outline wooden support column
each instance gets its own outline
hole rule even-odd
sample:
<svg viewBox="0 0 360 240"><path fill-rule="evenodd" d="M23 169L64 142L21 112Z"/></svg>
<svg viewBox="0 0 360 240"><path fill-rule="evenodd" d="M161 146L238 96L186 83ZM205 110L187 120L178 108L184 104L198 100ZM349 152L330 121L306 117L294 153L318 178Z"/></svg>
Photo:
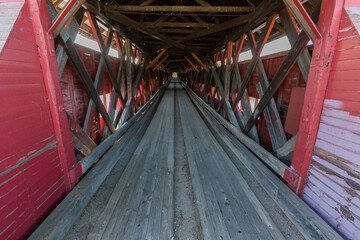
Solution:
<svg viewBox="0 0 360 240"><path fill-rule="evenodd" d="M280 17L281 23L286 33L288 39L291 45L292 46L293 46L298 36L299 32L299 30L296 23L294 18L289 14L287 9L284 9L280 11ZM309 73L311 58L311 57L308 50L306 46L305 46L303 50L301 52L299 56L297 61L301 72L304 78L305 82L307 82Z"/></svg>
<svg viewBox="0 0 360 240"><path fill-rule="evenodd" d="M115 38L117 46L117 49L120 61L119 62L119 70L117 76L117 80L119 84L121 93L124 99L126 99L126 83L124 71L125 65L124 67L125 55L125 51L123 43L124 41L119 37L117 33L115 33Z"/></svg>
<svg viewBox="0 0 360 240"><path fill-rule="evenodd" d="M254 51L252 59L248 67L243 80L233 105L233 109L234 111L243 94L250 80L257 63L260 57L261 52L271 32L275 22L277 15L278 14L275 14L268 18L266 25L259 41L259 43Z"/></svg>
<svg viewBox="0 0 360 240"><path fill-rule="evenodd" d="M127 38L125 40L125 47L126 65L126 75L127 91L127 95L128 99L132 99L132 80L133 76L132 71L132 67L131 44L131 40Z"/></svg>
<svg viewBox="0 0 360 240"><path fill-rule="evenodd" d="M231 70L231 61L233 49L233 42L231 41L227 43L226 50L226 56L224 56L225 67L224 76L224 93L223 97L228 101L230 100L230 86L231 78L230 80Z"/></svg>
<svg viewBox="0 0 360 240"><path fill-rule="evenodd" d="M326 88L328 81L338 35L340 22L344 4L344 0L330 0L322 2L321 11L318 27L324 41L319 40L315 40L313 54L308 81L305 94L304 103L300 120L299 130L294 152L291 166L299 175L298 181L288 182L289 186L299 195L301 195L304 188L309 167L311 160L319 126L322 109L325 96Z"/></svg>
<svg viewBox="0 0 360 240"><path fill-rule="evenodd" d="M275 151L286 143L287 139L283 127L275 102L272 97L269 103L264 111L264 115L266 123L267 128L269 132L272 145L273 151ZM265 69L261 59L259 59L256 65L256 69L259 79L260 83L256 86L260 99L261 99L266 89L268 88L269 84ZM247 36L250 44L250 50L254 53L256 46L256 42L253 33L249 32Z"/></svg>
<svg viewBox="0 0 360 240"><path fill-rule="evenodd" d="M57 150L59 155L60 167L64 176L64 186L68 194L79 179L76 175L75 168L71 168L76 165L76 160L71 143L71 136L69 131L65 131L69 128L66 117L63 100L62 96L56 59L54 52L55 48L53 39L49 41L49 36L47 32L50 27L49 15L50 11L47 11L47 3L43 1L40 2L36 0L29 0L27 3L29 7L29 13L33 22L34 35L37 46L37 51L39 56L42 74L48 98L50 111L57 143ZM55 16L57 14L55 10Z"/></svg>

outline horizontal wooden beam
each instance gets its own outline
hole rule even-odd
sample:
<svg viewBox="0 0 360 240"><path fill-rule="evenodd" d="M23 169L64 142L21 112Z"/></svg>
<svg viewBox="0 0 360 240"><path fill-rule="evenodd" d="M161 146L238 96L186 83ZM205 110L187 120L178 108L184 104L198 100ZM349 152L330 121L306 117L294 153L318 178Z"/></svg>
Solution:
<svg viewBox="0 0 360 240"><path fill-rule="evenodd" d="M247 12L251 12L255 10L257 8L253 7L233 6L148 6L126 5L119 5L117 6L111 6L104 8L107 10L117 11L130 12L198 12L215 13L219 12L224 13L232 13Z"/></svg>
<svg viewBox="0 0 360 240"><path fill-rule="evenodd" d="M175 28L179 27L188 28L197 28L204 27L206 28L214 26L216 24L206 23L201 23L195 22L197 23L189 22L163 22L155 24L152 22L143 22L142 24L146 25L146 26L155 28L156 27L170 27Z"/></svg>
<svg viewBox="0 0 360 240"><path fill-rule="evenodd" d="M143 52L147 54L148 54L148 49L144 47L143 40L140 36L136 35L133 31L125 26L114 23L110 23L109 19L102 13L100 15L99 9L91 4L87 1L85 2L84 2L83 6L85 6L87 11L89 11L95 15L97 19L99 19L105 26L113 28L116 33L123 38L129 38L133 43L138 48Z"/></svg>
<svg viewBox="0 0 360 240"><path fill-rule="evenodd" d="M194 51L198 53L198 51L192 49L184 45L174 41L171 39L153 30L138 22L137 22L130 18L122 14L111 11L107 11L106 13L108 17L116 21L129 27L133 28L137 31L139 31L153 37L153 38L158 39L172 46L185 50L189 52Z"/></svg>

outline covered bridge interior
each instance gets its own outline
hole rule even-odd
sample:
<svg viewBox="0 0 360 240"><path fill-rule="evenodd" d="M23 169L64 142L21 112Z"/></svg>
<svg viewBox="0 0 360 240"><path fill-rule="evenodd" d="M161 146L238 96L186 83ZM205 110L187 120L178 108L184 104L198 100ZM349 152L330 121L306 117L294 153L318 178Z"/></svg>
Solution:
<svg viewBox="0 0 360 240"><path fill-rule="evenodd" d="M0 89L1 93L0 208L0 239L273 239L359 239L360 233L360 38L360 2L351 0L142 0L0 0Z"/></svg>

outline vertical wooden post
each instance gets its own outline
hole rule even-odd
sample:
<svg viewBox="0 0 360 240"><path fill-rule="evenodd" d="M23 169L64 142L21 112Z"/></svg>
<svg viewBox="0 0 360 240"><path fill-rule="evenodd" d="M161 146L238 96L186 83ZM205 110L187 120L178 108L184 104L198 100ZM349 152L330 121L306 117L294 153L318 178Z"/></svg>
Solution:
<svg viewBox="0 0 360 240"><path fill-rule="evenodd" d="M77 176L75 176L75 168L76 162L72 144L70 132L67 130L69 129L68 122L65 112L61 90L54 45L53 37L47 33L47 32L51 25L49 14L46 1L28 0L31 17L32 17L35 36L44 80L49 101L50 109L58 146L59 157L64 176L66 192L70 192L77 180Z"/></svg>
<svg viewBox="0 0 360 240"><path fill-rule="evenodd" d="M126 70L127 88L127 95L128 99L132 99L132 74L131 51L131 40L126 38L125 41L125 46L126 64Z"/></svg>
<svg viewBox="0 0 360 240"><path fill-rule="evenodd" d="M320 118L325 97L325 93L335 49L344 0L329 0L322 2L321 11L317 26L322 36L323 42L319 39L315 40L315 44L313 54L307 85L297 140L295 147L291 167L299 174L299 179L292 179L286 171L284 178L288 181L289 187L299 195L301 195L304 188L308 170L311 160L319 126Z"/></svg>

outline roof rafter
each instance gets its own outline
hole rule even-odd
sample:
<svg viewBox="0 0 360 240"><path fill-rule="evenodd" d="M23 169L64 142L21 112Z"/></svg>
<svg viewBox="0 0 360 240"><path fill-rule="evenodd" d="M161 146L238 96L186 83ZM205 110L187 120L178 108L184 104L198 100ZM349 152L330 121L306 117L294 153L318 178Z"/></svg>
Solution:
<svg viewBox="0 0 360 240"><path fill-rule="evenodd" d="M105 9L108 10L115 11L138 12L205 12L218 13L216 12L228 13L251 12L255 10L255 8L253 7L235 6L148 6L126 5L118 5L116 6L106 6Z"/></svg>

